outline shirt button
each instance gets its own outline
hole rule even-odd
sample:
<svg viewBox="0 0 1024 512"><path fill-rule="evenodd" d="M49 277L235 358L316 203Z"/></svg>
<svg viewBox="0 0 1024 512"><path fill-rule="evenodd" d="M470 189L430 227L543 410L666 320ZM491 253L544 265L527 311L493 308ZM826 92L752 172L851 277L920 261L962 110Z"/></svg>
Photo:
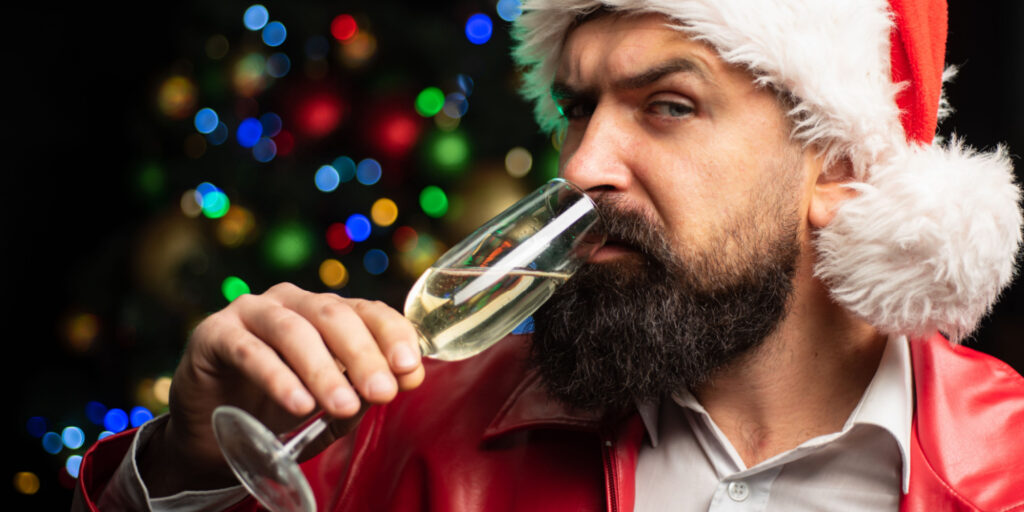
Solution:
<svg viewBox="0 0 1024 512"><path fill-rule="evenodd" d="M749 487L745 482L739 481L734 481L729 484L727 488L728 494L732 500L739 502L746 500L749 496L750 492Z"/></svg>

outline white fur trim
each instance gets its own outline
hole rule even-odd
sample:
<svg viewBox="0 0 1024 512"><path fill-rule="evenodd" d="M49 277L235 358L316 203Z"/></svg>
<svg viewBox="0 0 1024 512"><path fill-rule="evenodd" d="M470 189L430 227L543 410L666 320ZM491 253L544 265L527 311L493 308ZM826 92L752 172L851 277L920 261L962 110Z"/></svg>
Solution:
<svg viewBox="0 0 1024 512"><path fill-rule="evenodd" d="M1004 150L981 155L955 141L947 147L910 145L906 142L895 97L900 85L890 83L889 38L893 23L885 0L527 0L513 32L519 43L513 54L526 73L523 94L535 102L535 115L543 130L552 131L563 125L550 94L566 32L579 16L604 6L623 11L663 13L672 20L671 25L714 47L726 62L751 70L756 83L792 93L797 105L788 114L794 122L794 139L823 148L829 160L850 159L860 196L841 205L832 224L818 233L819 261L815 272L830 288L836 301L884 332L919 335L938 328L955 340L966 338L1013 277L1016 255L1021 243L1020 193Z"/></svg>

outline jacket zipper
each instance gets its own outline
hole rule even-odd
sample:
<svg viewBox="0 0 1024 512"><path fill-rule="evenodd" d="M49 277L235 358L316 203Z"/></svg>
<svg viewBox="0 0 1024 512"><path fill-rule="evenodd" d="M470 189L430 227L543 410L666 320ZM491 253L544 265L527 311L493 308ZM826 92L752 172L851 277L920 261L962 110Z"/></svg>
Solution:
<svg viewBox="0 0 1024 512"><path fill-rule="evenodd" d="M602 449L604 457L606 488L606 493L608 500L608 508L610 512L618 512L618 504L616 488L617 477L613 457L613 450L614 446L612 441L606 439L603 443Z"/></svg>

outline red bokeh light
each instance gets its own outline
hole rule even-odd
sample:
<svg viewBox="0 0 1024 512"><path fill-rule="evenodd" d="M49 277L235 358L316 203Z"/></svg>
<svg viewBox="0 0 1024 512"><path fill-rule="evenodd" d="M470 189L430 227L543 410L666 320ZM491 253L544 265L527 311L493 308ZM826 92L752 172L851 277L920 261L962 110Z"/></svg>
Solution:
<svg viewBox="0 0 1024 512"><path fill-rule="evenodd" d="M410 114L399 112L392 112L381 116L376 124L374 132L374 143L381 151L394 156L402 156L409 152L418 140L421 130L420 120Z"/></svg>
<svg viewBox="0 0 1024 512"><path fill-rule="evenodd" d="M357 23L351 15L346 14L342 14L337 16L332 20L330 29L333 36L340 41L346 41L352 38L357 33L358 29Z"/></svg>
<svg viewBox="0 0 1024 512"><path fill-rule="evenodd" d="M290 132L282 129L273 139L277 147L277 156L286 156L290 154L294 148L294 138Z"/></svg>
<svg viewBox="0 0 1024 512"><path fill-rule="evenodd" d="M344 106L341 100L337 97L328 93L321 92L312 94L301 100L296 110L297 129L309 137L318 138L325 136L335 130L341 122L345 112Z"/></svg>
<svg viewBox="0 0 1024 512"><path fill-rule="evenodd" d="M401 252L408 252L415 248L418 243L418 233L412 228L407 226L403 226L396 229L392 236L392 240L397 250Z"/></svg>
<svg viewBox="0 0 1024 512"><path fill-rule="evenodd" d="M344 223L333 223L328 227L326 235L328 246L335 251L344 252L351 248L352 242L347 233L346 228Z"/></svg>

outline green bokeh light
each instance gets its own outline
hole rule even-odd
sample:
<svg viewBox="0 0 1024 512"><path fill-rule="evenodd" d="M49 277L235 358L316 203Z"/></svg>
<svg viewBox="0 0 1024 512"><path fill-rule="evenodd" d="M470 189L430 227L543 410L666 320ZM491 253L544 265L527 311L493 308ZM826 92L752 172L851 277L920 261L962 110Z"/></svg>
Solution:
<svg viewBox="0 0 1024 512"><path fill-rule="evenodd" d="M229 302L233 301L238 297L244 294L251 292L250 288L246 282L235 276L229 276L222 281L221 290L224 296Z"/></svg>
<svg viewBox="0 0 1024 512"><path fill-rule="evenodd" d="M271 229L267 234L264 244L264 255L270 264L281 269L294 269L305 263L312 256L314 241L314 236L307 227L297 222L286 222Z"/></svg>
<svg viewBox="0 0 1024 512"><path fill-rule="evenodd" d="M227 196L223 192L215 191L204 195L202 199L202 211L205 216L212 219L222 218L227 213L230 208L230 202Z"/></svg>
<svg viewBox="0 0 1024 512"><path fill-rule="evenodd" d="M165 182L166 182L163 170L156 163L150 163L141 168L137 176L137 184L139 189L145 196L153 198L160 196L164 192Z"/></svg>
<svg viewBox="0 0 1024 512"><path fill-rule="evenodd" d="M447 196L443 190L435 186L428 186L421 191L419 198L420 205L424 212L430 217L439 218L445 215L449 205Z"/></svg>
<svg viewBox="0 0 1024 512"><path fill-rule="evenodd" d="M442 91L436 87L427 87L418 94L415 101L415 109L421 116L429 118L435 115L442 110L445 101L445 97Z"/></svg>
<svg viewBox="0 0 1024 512"><path fill-rule="evenodd" d="M463 171L469 160L470 150L470 145L465 135L459 131L454 131L438 134L433 141L429 153L430 161L441 171L447 175L454 176Z"/></svg>

